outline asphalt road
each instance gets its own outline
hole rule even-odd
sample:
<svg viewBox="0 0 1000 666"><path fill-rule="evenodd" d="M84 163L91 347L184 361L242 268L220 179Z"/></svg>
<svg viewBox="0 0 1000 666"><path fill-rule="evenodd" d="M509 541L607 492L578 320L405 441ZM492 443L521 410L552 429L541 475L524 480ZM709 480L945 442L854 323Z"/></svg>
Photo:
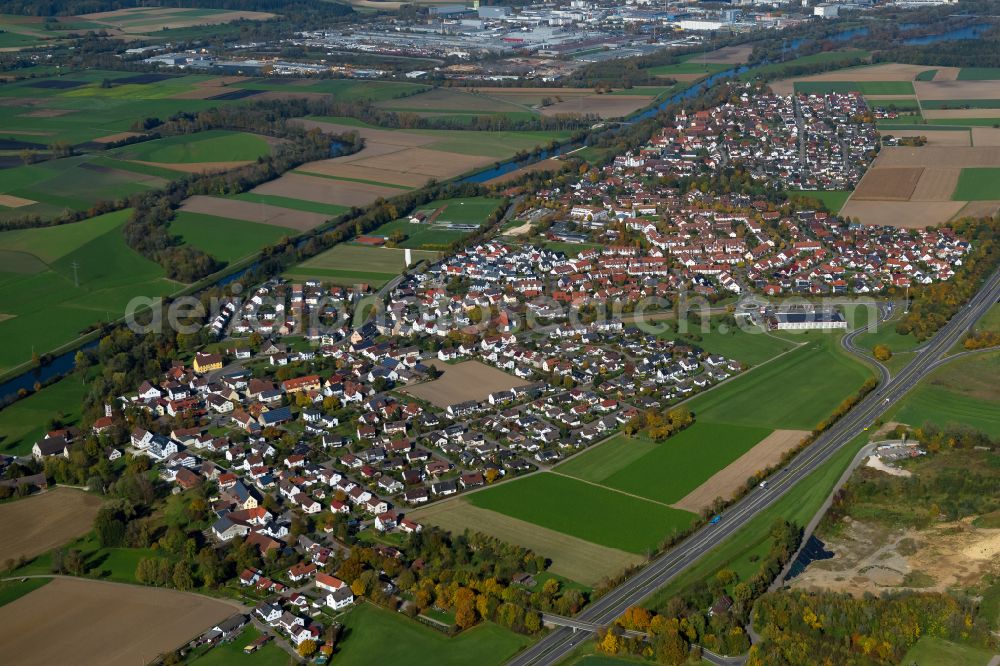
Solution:
<svg viewBox="0 0 1000 666"><path fill-rule="evenodd" d="M581 621L601 626L608 626L630 606L637 604L663 586L761 513L827 461L840 449L869 427L940 363L943 356L1000 296L1000 270L988 279L977 293L899 374L872 392L805 450L793 459L786 468L773 475L766 489L753 491L721 514L720 523L703 527L676 546L653 560L633 576L584 609L576 618ZM557 663L589 637L588 633L559 627L509 661L513 666Z"/></svg>

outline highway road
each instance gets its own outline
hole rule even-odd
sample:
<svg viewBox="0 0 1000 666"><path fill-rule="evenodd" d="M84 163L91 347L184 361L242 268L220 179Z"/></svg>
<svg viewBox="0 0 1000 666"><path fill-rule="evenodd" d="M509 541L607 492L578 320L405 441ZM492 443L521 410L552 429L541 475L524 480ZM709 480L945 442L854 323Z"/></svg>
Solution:
<svg viewBox="0 0 1000 666"><path fill-rule="evenodd" d="M701 528L676 546L657 557L630 578L585 608L575 619L597 626L608 626L630 606L640 603L776 502L791 489L830 459L836 452L871 426L922 379L940 364L942 357L1000 296L1000 269L988 278L977 293L924 347L902 371L867 396L812 444L792 460L787 467L772 476L766 489L755 490L723 512L719 523ZM587 632L559 627L509 661L512 666L546 665L558 663L590 636Z"/></svg>

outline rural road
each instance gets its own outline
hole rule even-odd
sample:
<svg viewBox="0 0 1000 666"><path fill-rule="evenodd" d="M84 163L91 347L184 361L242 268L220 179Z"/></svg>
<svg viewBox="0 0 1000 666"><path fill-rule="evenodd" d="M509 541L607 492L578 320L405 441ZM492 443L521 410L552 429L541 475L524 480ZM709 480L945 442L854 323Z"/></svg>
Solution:
<svg viewBox="0 0 1000 666"><path fill-rule="evenodd" d="M878 360L871 354L855 345L855 338L869 330L869 326L862 326L847 333L841 340L841 344L845 350L858 356L875 366L879 373L879 385L882 386L889 382L891 378L891 372L885 364ZM878 308L878 324L880 325L892 317L893 309L891 301L888 306Z"/></svg>
<svg viewBox="0 0 1000 666"><path fill-rule="evenodd" d="M830 459L834 454L867 429L932 370L955 343L1000 297L1000 269L988 277L979 290L929 342L922 353L918 355L897 375L868 395L805 450L792 459L787 467L773 475L767 489L752 492L723 512L719 524L704 526L672 549L660 555L636 574L583 610L575 619L598 626L607 626L630 606L640 603L771 506ZM590 634L559 627L507 663L517 666L558 663Z"/></svg>

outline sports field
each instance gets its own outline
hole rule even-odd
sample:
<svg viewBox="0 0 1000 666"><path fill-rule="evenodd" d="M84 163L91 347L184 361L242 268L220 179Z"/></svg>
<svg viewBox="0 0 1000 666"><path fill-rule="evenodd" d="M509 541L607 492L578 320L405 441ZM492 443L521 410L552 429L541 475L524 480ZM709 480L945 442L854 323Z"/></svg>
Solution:
<svg viewBox="0 0 1000 666"><path fill-rule="evenodd" d="M6 343L0 347L0 371L29 360L33 349L39 353L47 352L78 337L82 331L97 322L117 319L122 316L126 305L135 296L151 297L169 295L182 286L165 278L163 268L133 251L126 244L121 228L131 211L126 209L76 223L52 227L0 232L0 254L4 259L0 273L0 313L13 316L0 320L0 336Z"/></svg>
<svg viewBox="0 0 1000 666"><path fill-rule="evenodd" d="M449 228L453 224L481 226L500 205L500 200L486 197L468 197L451 199L437 200L421 206L413 213L422 213L428 217L426 222L418 224L410 223L409 217L401 218L385 224L372 231L370 235L390 237L395 233L406 234L406 239L400 243L398 247L419 249L425 247L436 248L462 239L469 235L471 231Z"/></svg>
<svg viewBox="0 0 1000 666"><path fill-rule="evenodd" d="M490 666L502 664L532 640L491 623L482 623L452 638L399 614L365 603L356 604L342 619L347 634L338 645L335 661L346 666L367 666L372 663L373 655L378 655L378 660L387 663L403 663L415 666L464 666L471 664Z"/></svg>
<svg viewBox="0 0 1000 666"><path fill-rule="evenodd" d="M350 285L365 282L375 287L380 286L394 277L402 273L405 268L405 251L401 249L386 248L344 243L337 245L302 263L292 267L285 272L287 276L294 279L316 279L337 284ZM414 263L421 260L434 260L438 253L411 250L411 258Z"/></svg>
<svg viewBox="0 0 1000 666"><path fill-rule="evenodd" d="M501 513L610 548L615 548L642 555L655 549L667 534L686 529L696 517L692 514L672 508L662 503L633 496L559 474L544 472L508 482L467 496L467 500L475 506Z"/></svg>
<svg viewBox="0 0 1000 666"><path fill-rule="evenodd" d="M229 263L243 258L259 251L264 247L275 243L282 238L294 234L288 228L185 211L179 211L169 225L170 232L180 237L183 242L206 252L218 260Z"/></svg>

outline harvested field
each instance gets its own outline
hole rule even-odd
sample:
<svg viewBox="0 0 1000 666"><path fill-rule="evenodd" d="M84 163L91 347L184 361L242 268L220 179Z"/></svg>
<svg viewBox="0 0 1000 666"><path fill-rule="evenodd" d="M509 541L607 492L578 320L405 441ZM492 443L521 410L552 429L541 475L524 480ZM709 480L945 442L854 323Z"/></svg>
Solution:
<svg viewBox="0 0 1000 666"><path fill-rule="evenodd" d="M874 163L875 168L896 167L949 167L956 168L1000 166L1000 147L925 147L888 147L883 149Z"/></svg>
<svg viewBox="0 0 1000 666"><path fill-rule="evenodd" d="M470 400L483 401L490 393L525 385L529 383L478 361L466 361L452 365L444 365L438 368L444 372L438 379L405 388L404 392L443 408L453 404Z"/></svg>
<svg viewBox="0 0 1000 666"><path fill-rule="evenodd" d="M950 200L957 184L961 169L955 168L940 168L928 167L923 169L923 172L910 198L911 201L943 201Z"/></svg>
<svg viewBox="0 0 1000 666"><path fill-rule="evenodd" d="M251 11L209 11L175 8L159 8L137 7L77 16L81 20L99 23L128 34L135 34L170 29L184 28L203 25L216 25L241 20L262 21L274 18L275 14Z"/></svg>
<svg viewBox="0 0 1000 666"><path fill-rule="evenodd" d="M994 147L1000 146L1000 129L996 128L980 127L971 128L972 146Z"/></svg>
<svg viewBox="0 0 1000 666"><path fill-rule="evenodd" d="M561 160L554 158L549 158L523 167L484 182L483 184L488 186L493 185L499 185L516 179L528 173L532 173L542 171L558 171L564 164Z"/></svg>
<svg viewBox="0 0 1000 666"><path fill-rule="evenodd" d="M960 109L934 110L924 109L922 113L925 119L932 120L960 120L969 119L992 118L1000 119L1000 109L971 108L973 109Z"/></svg>
<svg viewBox="0 0 1000 666"><path fill-rule="evenodd" d="M660 75L658 75L658 78L673 79L679 82L687 82L696 81L708 75L705 73L675 73Z"/></svg>
<svg viewBox="0 0 1000 666"><path fill-rule="evenodd" d="M317 128L330 133L356 132L368 142L387 144L408 147L422 146L437 140L432 136L400 131L377 129L306 119L295 119L296 123L308 129ZM356 157L365 151L349 156Z"/></svg>
<svg viewBox="0 0 1000 666"><path fill-rule="evenodd" d="M198 173L221 172L230 170L253 163L250 161L235 161L213 162L185 163L164 163L148 161L134 160L127 160L135 164L169 169L186 173Z"/></svg>
<svg viewBox="0 0 1000 666"><path fill-rule="evenodd" d="M937 68L932 81L952 81L956 80L960 72L960 68L950 67Z"/></svg>
<svg viewBox="0 0 1000 666"><path fill-rule="evenodd" d="M922 100L959 100L996 99L1000 98L1000 80L938 80L932 81L915 81L914 87L918 97Z"/></svg>
<svg viewBox="0 0 1000 666"><path fill-rule="evenodd" d="M917 129L909 130L897 130L884 130L881 134L899 137L917 137L922 136L927 139L926 146L965 147L972 145L970 142L970 133L966 130L945 131L941 130L929 130L931 131Z"/></svg>
<svg viewBox="0 0 1000 666"><path fill-rule="evenodd" d="M3 528L0 532L0 561L22 557L31 558L57 547L89 531L102 501L99 497L69 488L56 488L27 498L0 505L0 524Z"/></svg>
<svg viewBox="0 0 1000 666"><path fill-rule="evenodd" d="M797 446L810 433L800 430L776 430L744 454L721 470L673 505L676 508L698 514L718 497L728 499L746 483L747 478L755 473L779 462L783 454Z"/></svg>
<svg viewBox="0 0 1000 666"><path fill-rule="evenodd" d="M526 110L516 104L506 103L501 99L489 97L462 89L431 88L425 92L405 97L386 100L380 102L375 105L387 109L409 111L449 111L482 112L487 114L505 111L517 112Z"/></svg>
<svg viewBox="0 0 1000 666"><path fill-rule="evenodd" d="M8 208L17 208L38 203L36 201L11 195L0 194L0 206Z"/></svg>
<svg viewBox="0 0 1000 666"><path fill-rule="evenodd" d="M910 199L914 189L923 172L923 167L893 168L885 168L879 167L868 170L855 190L851 198L859 201L870 200L905 201Z"/></svg>
<svg viewBox="0 0 1000 666"><path fill-rule="evenodd" d="M840 211L840 215L855 217L865 224L894 226L904 228L923 228L930 225L936 225L953 218L964 206L966 202L948 201L927 202L923 201L855 201L852 197Z"/></svg>
<svg viewBox="0 0 1000 666"><path fill-rule="evenodd" d="M582 97L560 102L544 107L541 111L543 115L551 116L561 114L596 114L602 118L611 118L622 117L646 106L652 101L653 97L645 95L596 95L589 97Z"/></svg>
<svg viewBox="0 0 1000 666"><path fill-rule="evenodd" d="M748 60L753 50L753 44L745 45L727 46L705 54L696 56L695 60L700 63L733 64L743 64Z"/></svg>
<svg viewBox="0 0 1000 666"><path fill-rule="evenodd" d="M130 666L153 661L158 655L174 650L237 611L232 603L173 590L80 579L58 578L38 589L0 608L0 649L6 654L17 655L17 663L25 666L58 663L94 664Z"/></svg>
<svg viewBox="0 0 1000 666"><path fill-rule="evenodd" d="M101 144L112 143L133 137L142 136L142 133L138 132L126 131L92 139L92 142Z"/></svg>
<svg viewBox="0 0 1000 666"><path fill-rule="evenodd" d="M819 74L790 78L773 82L769 85L775 93L785 95L792 94L795 81L835 81L858 82L901 81L914 81L917 75L924 71L934 68L928 66L893 63L886 63L877 65L854 67ZM920 86L937 85L933 82L919 82L915 83L918 96L924 98L920 91ZM938 67L938 75L944 70L954 69L957 77L958 68ZM948 99L948 97L931 98L927 99ZM975 98L975 96L964 95L965 98Z"/></svg>
<svg viewBox="0 0 1000 666"><path fill-rule="evenodd" d="M388 198L401 194L404 190L396 188L345 181L340 181L329 178L292 173L287 173L280 178L263 184L253 189L253 193L266 194L322 203L349 206L366 206L380 197Z"/></svg>
<svg viewBox="0 0 1000 666"><path fill-rule="evenodd" d="M429 523L458 534L467 529L486 533L505 541L523 546L553 561L548 571L592 587L603 577L612 576L631 566L645 561L641 556L596 544L499 513L471 505L462 498L439 503L411 512L409 516L420 522Z"/></svg>
<svg viewBox="0 0 1000 666"><path fill-rule="evenodd" d="M955 216L955 218L968 217L985 217L995 215L1000 209L1000 200L993 200L989 201L972 201L967 203Z"/></svg>
<svg viewBox="0 0 1000 666"><path fill-rule="evenodd" d="M405 174L418 174L424 176L424 180L430 177L441 179L452 177L479 167L495 163L495 159L487 156L465 154L419 148L408 148L399 152L356 160L350 160L351 164L387 171L393 171Z"/></svg>
<svg viewBox="0 0 1000 666"><path fill-rule="evenodd" d="M357 165L342 161L343 158L334 158L304 164L296 170L301 173L315 174L337 178L356 179L392 184L408 187L423 187L429 179L425 176L420 174L409 174Z"/></svg>
<svg viewBox="0 0 1000 666"><path fill-rule="evenodd" d="M300 231L309 230L325 222L330 216L322 214L288 209L267 204L197 195L186 200L181 210L252 222L270 224Z"/></svg>

